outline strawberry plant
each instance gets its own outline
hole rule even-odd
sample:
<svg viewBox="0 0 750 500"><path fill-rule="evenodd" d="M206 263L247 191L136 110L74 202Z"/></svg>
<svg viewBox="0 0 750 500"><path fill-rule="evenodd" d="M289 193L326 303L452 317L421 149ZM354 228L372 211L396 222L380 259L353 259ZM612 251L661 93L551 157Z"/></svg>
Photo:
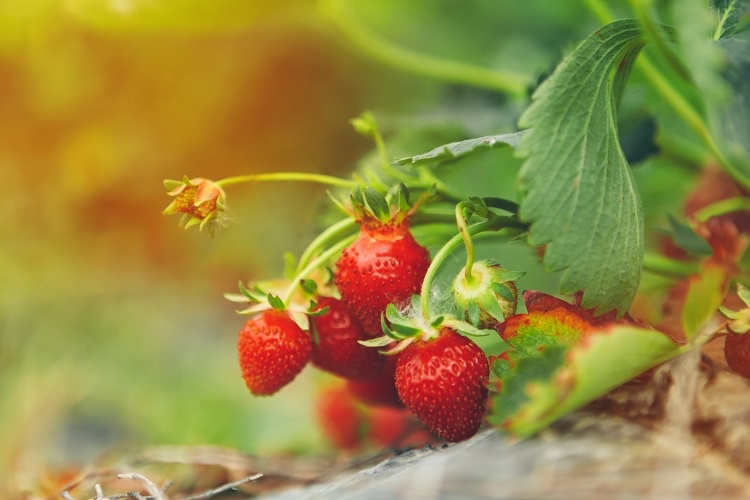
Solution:
<svg viewBox="0 0 750 500"><path fill-rule="evenodd" d="M750 157L748 147L748 3L739 1L653 3L631 0L632 18L616 19L601 2L591 2L603 25L580 42L532 92L511 132L462 139L394 160L373 115L367 112L352 121L355 130L374 141L377 159L362 163L349 178L302 172L248 174L214 181L198 178L164 182L174 200L164 212L182 214L181 227L198 226L212 233L224 224L228 187L258 181L313 182L328 186L332 209L320 217L331 221L296 259L287 255L285 275L274 282L240 283L240 293L226 296L248 306L239 312L250 315L239 341L241 371L252 394L271 394L290 382L312 356L312 365L348 380L351 395L368 404L403 404L435 434L448 442L468 439L486 421L513 434L526 437L659 364L724 338L729 369L747 378L750 360L747 336L748 292L740 283L748 277L744 255L749 239ZM347 36L374 55L422 74L500 92L521 101L528 82L503 72L417 57L386 49L344 0L328 0L321 5ZM655 151L637 165L624 152L619 113L628 106L638 108L657 129ZM526 271L505 256L504 249L522 243L534 249L545 271L560 277L556 295L526 289L519 308L518 297ZM516 175L503 173L507 165L495 164L492 174L517 187L517 196L485 192L485 177L470 175L454 180L491 150L511 150L521 165ZM655 187L670 190L670 174L690 178L686 206L660 206ZM702 200L703 176L728 185L730 195ZM491 240L492 258L478 258L476 246ZM658 314L647 314L660 306L638 306L643 302L664 302ZM721 305L732 298L743 300L739 309ZM451 266L458 258L464 264L458 273ZM629 93L631 80L641 93Z"/></svg>

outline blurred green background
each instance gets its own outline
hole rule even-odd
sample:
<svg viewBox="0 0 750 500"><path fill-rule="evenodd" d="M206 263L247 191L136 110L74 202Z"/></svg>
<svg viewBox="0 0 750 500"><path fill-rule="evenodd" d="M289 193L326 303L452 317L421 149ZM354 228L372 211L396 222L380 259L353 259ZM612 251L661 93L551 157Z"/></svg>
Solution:
<svg viewBox="0 0 750 500"><path fill-rule="evenodd" d="M352 37L352 19L397 45L433 57L517 72L532 86L573 45L600 25L588 2L473 0L292 1L0 0L0 171L2 180L0 250L0 471L7 471L17 487L28 487L45 468L89 461L114 447L159 444L216 444L254 453L326 453L327 447L310 414L316 390L328 378L309 369L273 398L254 399L247 393L236 366L235 339L243 321L221 294L235 291L238 281L279 276L284 251L300 252L317 232L317 214L327 203L324 187L292 183L236 186L228 194L233 223L214 237L177 229L177 218L159 215L168 202L161 180L202 176L214 179L246 173L296 170L348 175L372 145L353 131L347 120L370 108L380 120L392 156L420 153L449 141L511 130L529 96L474 89L410 70ZM485 154L481 161L492 169L503 162L508 168L487 181L514 194L516 160L503 151ZM523 285L545 287L545 280L533 274ZM520 250L515 268L531 258Z"/></svg>

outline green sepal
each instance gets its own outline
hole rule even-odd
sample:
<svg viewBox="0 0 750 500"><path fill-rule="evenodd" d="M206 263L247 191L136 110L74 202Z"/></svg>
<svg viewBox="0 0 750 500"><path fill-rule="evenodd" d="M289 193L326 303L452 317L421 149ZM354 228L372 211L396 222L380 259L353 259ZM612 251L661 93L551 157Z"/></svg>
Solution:
<svg viewBox="0 0 750 500"><path fill-rule="evenodd" d="M493 330L487 329L480 329L469 323L455 318L448 318L443 321L443 325L467 336L482 337L498 333Z"/></svg>
<svg viewBox="0 0 750 500"><path fill-rule="evenodd" d="M366 347L383 347L388 345L394 342L393 338L386 336L377 337L372 339L364 340L358 340L358 343Z"/></svg>
<svg viewBox="0 0 750 500"><path fill-rule="evenodd" d="M306 312L308 316L312 317L316 317L324 315L329 312L330 308L331 307L327 306L321 309L316 309L317 305L317 302L311 299Z"/></svg>
<svg viewBox="0 0 750 500"><path fill-rule="evenodd" d="M164 187L170 192L181 187L181 186L185 185L185 181L180 181L169 179L165 179L163 182Z"/></svg>
<svg viewBox="0 0 750 500"><path fill-rule="evenodd" d="M516 300L513 296L512 292L508 287L503 284L499 282L493 281L490 285L491 289L497 293L503 298L509 301Z"/></svg>
<svg viewBox="0 0 750 500"><path fill-rule="evenodd" d="M318 287L317 283L313 280L307 279L300 279L300 287L306 294L310 295L314 295L317 291Z"/></svg>
<svg viewBox="0 0 750 500"><path fill-rule="evenodd" d="M258 303L262 301L265 297L265 293L260 290L259 288L255 287L253 289L249 289L240 281L238 284L239 292L250 301Z"/></svg>
<svg viewBox="0 0 750 500"><path fill-rule="evenodd" d="M469 320L472 325L477 326L480 320L481 312L480 308L476 301L473 301L468 303L467 307L467 311Z"/></svg>
<svg viewBox="0 0 750 500"><path fill-rule="evenodd" d="M430 328L434 329L438 329L439 328L443 325L445 320L445 316L441 315L439 315L430 322Z"/></svg>
<svg viewBox="0 0 750 500"><path fill-rule="evenodd" d="M399 183L397 187L396 198L396 205L398 212L408 212L411 206L410 201L410 194L407 188L403 183Z"/></svg>
<svg viewBox="0 0 750 500"><path fill-rule="evenodd" d="M279 296L269 293L267 296L267 300L269 304L272 308L277 310L284 311L286 308L285 304Z"/></svg>
<svg viewBox="0 0 750 500"><path fill-rule="evenodd" d="M390 211L388 203L384 196L371 187L368 186L364 188L364 201L367 208L379 221L385 223L390 219Z"/></svg>

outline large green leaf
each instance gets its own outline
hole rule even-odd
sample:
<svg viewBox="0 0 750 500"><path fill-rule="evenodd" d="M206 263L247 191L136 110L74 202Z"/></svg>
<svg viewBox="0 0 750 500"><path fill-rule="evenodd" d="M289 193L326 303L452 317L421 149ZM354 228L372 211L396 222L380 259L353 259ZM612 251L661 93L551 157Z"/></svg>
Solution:
<svg viewBox="0 0 750 500"><path fill-rule="evenodd" d="M642 208L633 177L618 141L616 121L616 104L629 68L644 42L643 32L635 20L620 20L609 24L591 35L568 56L535 92L532 103L520 119L521 126L531 128L521 141L517 150L525 159L519 177L523 198L520 213L522 219L531 223L529 242L534 245L547 245L544 262L550 271L565 270L560 281L563 294L584 290L583 307L598 307L601 313L614 309L624 312L632 301L639 283L642 267L644 236Z"/></svg>

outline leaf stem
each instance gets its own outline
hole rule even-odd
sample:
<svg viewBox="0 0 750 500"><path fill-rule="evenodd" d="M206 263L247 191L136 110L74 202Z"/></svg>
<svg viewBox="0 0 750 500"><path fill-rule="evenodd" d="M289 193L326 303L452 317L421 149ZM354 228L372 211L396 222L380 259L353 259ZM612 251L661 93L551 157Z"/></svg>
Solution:
<svg viewBox="0 0 750 500"><path fill-rule="evenodd" d="M750 198L744 197L734 197L732 198L727 198L711 204L695 212L694 217L700 222L705 222L711 217L723 215L734 212L741 211L746 211L750 210Z"/></svg>
<svg viewBox="0 0 750 500"><path fill-rule="evenodd" d="M358 181L329 175L306 172L273 172L271 173L247 174L225 178L215 182L215 184L221 187L243 183L266 181L298 181L313 182L326 185L351 188L358 186Z"/></svg>
<svg viewBox="0 0 750 500"><path fill-rule="evenodd" d="M351 8L352 2L339 0L323 0L319 4L326 15L361 49L372 57L398 68L444 81L459 83L506 93L518 98L525 97L528 86L533 82L529 76L514 72L484 67L443 58L409 49L385 39L364 23Z"/></svg>
<svg viewBox="0 0 750 500"><path fill-rule="evenodd" d="M643 258L643 265L644 271L650 272L656 274L673 278L681 278L690 276L699 272L699 264L691 262L684 262L671 259L662 255L646 252Z"/></svg>

